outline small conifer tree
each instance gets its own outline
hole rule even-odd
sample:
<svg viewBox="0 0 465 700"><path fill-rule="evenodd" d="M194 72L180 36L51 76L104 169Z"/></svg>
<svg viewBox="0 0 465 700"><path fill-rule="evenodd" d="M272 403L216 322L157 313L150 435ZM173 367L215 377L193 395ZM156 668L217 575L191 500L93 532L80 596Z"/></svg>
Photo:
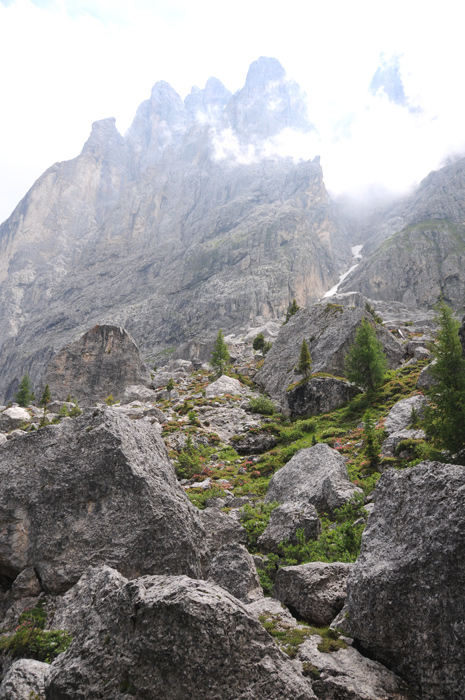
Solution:
<svg viewBox="0 0 465 700"><path fill-rule="evenodd" d="M27 372L23 377L20 383L18 391L15 397L15 400L20 406L25 407L29 405L32 401L34 397L32 390L31 382Z"/></svg>
<svg viewBox="0 0 465 700"><path fill-rule="evenodd" d="M46 384L44 389L40 400L39 405L44 407L45 408L47 406L51 399L49 386L50 385Z"/></svg>
<svg viewBox="0 0 465 700"><path fill-rule="evenodd" d="M306 379L310 376L311 367L312 363L310 354L307 343L305 339L303 339L301 346L298 364L297 367L297 371L299 374L303 374Z"/></svg>
<svg viewBox="0 0 465 700"><path fill-rule="evenodd" d="M170 378L166 387L167 393L168 391L168 395L169 401L171 398L171 393L174 389L174 382L173 377L170 377Z"/></svg>
<svg viewBox="0 0 465 700"><path fill-rule="evenodd" d="M225 366L229 362L230 358L228 348L226 343L224 337L222 330L220 329L217 336L215 343L214 348L212 352L210 361L213 367L217 369L220 375L222 374Z"/></svg>
<svg viewBox="0 0 465 700"><path fill-rule="evenodd" d="M429 370L435 382L427 392L433 404L427 409L425 422L427 434L434 439L437 446L446 450L453 454L460 452L465 448L465 360L462 356L462 348L459 336L460 324L453 316L450 308L445 303L440 303L437 308L437 319L439 326L436 345L433 349L437 362L431 366Z"/></svg>
<svg viewBox="0 0 465 700"><path fill-rule="evenodd" d="M287 323L291 317L297 313L300 309L300 307L297 303L295 298L289 306L286 312L286 318L284 323Z"/></svg>
<svg viewBox="0 0 465 700"><path fill-rule="evenodd" d="M387 360L381 342L377 339L375 331L367 320L363 319L361 324L356 333L354 344L352 345L346 358L346 372L349 380L362 387L370 393L381 383L385 374L387 366Z"/></svg>
<svg viewBox="0 0 465 700"><path fill-rule="evenodd" d="M263 333L260 333L254 338L253 343L253 349L257 351L258 351L262 350L264 346L266 341L265 340Z"/></svg>

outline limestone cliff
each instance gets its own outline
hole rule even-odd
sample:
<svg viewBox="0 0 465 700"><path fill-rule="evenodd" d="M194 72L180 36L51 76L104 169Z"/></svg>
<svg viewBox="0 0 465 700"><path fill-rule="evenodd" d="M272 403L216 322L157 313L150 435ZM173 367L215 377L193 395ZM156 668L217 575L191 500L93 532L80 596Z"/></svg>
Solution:
<svg viewBox="0 0 465 700"><path fill-rule="evenodd" d="M55 164L37 181L0 230L0 394L10 399L26 369L37 384L49 359L59 349L98 322L125 326L147 358L189 340L215 334L219 328L236 331L259 316L274 317L282 315L293 297L303 306L316 300L336 282L340 271L350 260L349 242L325 189L319 159L298 163L278 157L262 157L264 143L283 129L312 130L303 96L276 60L262 58L251 65L244 89L231 96L218 80L210 78L204 90L194 88L184 102L167 83L156 83L149 99L141 105L125 138L120 135L112 118L95 123L81 154L72 161ZM224 145L232 140L237 148L233 153Z"/></svg>
<svg viewBox="0 0 465 700"><path fill-rule="evenodd" d="M371 217L369 227L361 228L361 242L365 243L364 252L372 252L341 285L340 291L359 291L369 298L387 301L399 301L411 307L429 308L441 297L456 308L462 308L465 295L465 157L456 162L428 175L413 195Z"/></svg>

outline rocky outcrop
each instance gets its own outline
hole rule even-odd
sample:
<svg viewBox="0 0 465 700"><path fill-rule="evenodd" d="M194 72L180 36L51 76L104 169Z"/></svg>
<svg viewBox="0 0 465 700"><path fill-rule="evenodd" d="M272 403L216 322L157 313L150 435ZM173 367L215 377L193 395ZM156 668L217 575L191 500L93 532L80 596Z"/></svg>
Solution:
<svg viewBox="0 0 465 700"><path fill-rule="evenodd" d="M145 573L184 573L198 577L202 575L202 558L205 553L205 534L197 510L191 505L178 484L163 442L149 421L131 420L117 410L104 408L85 411L81 417L38 430L18 440L11 440L0 450L0 521L2 525L0 536L0 573L6 581L12 580L27 567L34 567L44 590L55 593L64 591L74 584L89 564L108 563L130 577Z"/></svg>
<svg viewBox="0 0 465 700"><path fill-rule="evenodd" d="M462 158L428 175L412 195L374 214L364 230L359 232L359 240L364 243L364 254L372 251L352 273L342 283L340 291L358 291L373 299L402 302L412 308L431 308L441 297L457 309L462 307L465 291L464 258L465 228L463 224L465 212L465 159Z"/></svg>
<svg viewBox="0 0 465 700"><path fill-rule="evenodd" d="M25 370L39 388L45 366L56 351L95 324L109 323L125 327L151 362L162 364L170 351L186 342L193 348L216 337L219 327L237 333L260 318L265 321L282 317L294 296L302 306L313 302L338 280L340 269L351 259L349 243L343 224L337 218L324 185L319 159L296 163L289 159L269 156L269 139L284 129L311 129L303 97L276 60L261 58L250 70L245 87L221 106L226 96L219 86L209 85L200 100L208 110L197 119L199 111L192 103L187 106L167 83L156 83L149 99L141 105L125 138L118 134L113 119L96 123L81 155L69 162L55 164L37 182L0 229L0 395L12 397ZM268 151L262 159L260 149Z"/></svg>
<svg viewBox="0 0 465 700"><path fill-rule="evenodd" d="M83 700L93 700L97 697L110 700L122 693L134 695L141 700L152 700L155 692L166 700L179 700L186 697L231 700L251 698L263 700L280 700L286 696L299 700L309 700L315 698L310 684L277 647L269 635L238 600L215 585L186 577L152 576L129 581L121 579L115 590L94 597L89 605L89 595L83 590L84 603L80 604L80 596L74 599L73 606L82 619L70 648L52 664L46 687L47 697L54 700L62 700L79 697Z"/></svg>
<svg viewBox="0 0 465 700"><path fill-rule="evenodd" d="M397 367L404 355L404 350L400 344L386 328L376 323L373 317L365 308L366 299L359 295L353 295L350 299L337 296L322 300L306 309L301 309L283 326L274 344L266 356L264 364L255 377L255 381L280 403L282 409L287 410L287 388L301 378L296 372L302 340L306 339L312 360L312 373L324 372L341 377L345 376L345 358L355 339L356 332L363 319L367 320L374 328L387 356L389 368Z"/></svg>
<svg viewBox="0 0 465 700"><path fill-rule="evenodd" d="M107 325L98 325L88 331L78 340L63 348L50 362L46 371L45 381L49 384L51 396L63 400L70 394L84 404L102 401L110 395L117 400L123 397L126 388L132 385L150 385L150 373L141 358L137 346L129 334L123 328Z"/></svg>
<svg viewBox="0 0 465 700"><path fill-rule="evenodd" d="M313 505L306 503L298 503L290 502L277 507L271 513L269 521L265 530L258 540L258 545L261 552L267 553L272 552L280 554L282 542L288 542L297 545L297 530L303 530L305 537L305 541L312 540L317 540L321 532L321 523L316 509Z"/></svg>
<svg viewBox="0 0 465 700"><path fill-rule="evenodd" d="M45 699L45 681L48 676L50 667L49 664L30 659L19 659L14 662L5 675L0 687L0 700L29 700L30 698L40 700Z"/></svg>
<svg viewBox="0 0 465 700"><path fill-rule="evenodd" d="M462 674L465 644L463 635L459 632L461 623L465 618L463 591L465 583L465 521L464 514L465 472L463 467L427 462L403 471L390 470L383 474L376 490L375 505L363 537L361 553L353 568L347 584L348 621L357 645L364 653L381 662L419 690L423 699L454 700L463 694Z"/></svg>
<svg viewBox="0 0 465 700"><path fill-rule="evenodd" d="M328 626L343 607L346 597L346 583L352 564L338 562L334 563L313 562L306 564L279 568L277 573L273 589L273 596L286 605L299 620L303 620L320 627Z"/></svg>
<svg viewBox="0 0 465 700"><path fill-rule="evenodd" d="M330 412L348 402L362 390L350 382L333 377L315 377L287 392L287 399L290 415L294 416L316 415Z"/></svg>
<svg viewBox="0 0 465 700"><path fill-rule="evenodd" d="M286 465L277 471L270 480L265 500L269 503L275 501L280 503L299 502L313 504L319 512L332 513L351 499L356 494L362 492L359 488L354 486L349 479L344 460L338 452L323 442L312 447L299 450Z"/></svg>

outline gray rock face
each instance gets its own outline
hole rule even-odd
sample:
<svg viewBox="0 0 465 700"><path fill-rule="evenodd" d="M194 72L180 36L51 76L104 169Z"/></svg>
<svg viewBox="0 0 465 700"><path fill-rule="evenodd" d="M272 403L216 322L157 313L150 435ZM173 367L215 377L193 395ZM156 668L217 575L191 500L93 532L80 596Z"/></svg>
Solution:
<svg viewBox="0 0 465 700"><path fill-rule="evenodd" d="M210 561L214 558L217 553L224 545L235 544L245 545L247 541L247 533L240 523L229 515L213 507L204 510L199 513L202 524L206 532L208 557Z"/></svg>
<svg viewBox="0 0 465 700"><path fill-rule="evenodd" d="M349 573L353 565L339 562L335 563L311 562L311 563L295 566L283 567L278 570L273 589L273 596L286 605L295 617L321 627L329 625L342 608L346 598L346 584Z"/></svg>
<svg viewBox="0 0 465 700"><path fill-rule="evenodd" d="M47 367L46 378L52 397L63 399L69 394L77 398L80 402L88 404L103 400L111 394L116 399L122 398L127 387L135 384L148 386L150 382L150 375L140 356L138 348L128 333L122 328L114 326L104 325L94 327L88 331L78 340L62 349L52 360Z"/></svg>
<svg viewBox="0 0 465 700"><path fill-rule="evenodd" d="M153 576L122 583L116 590L95 597L89 610L87 597L81 611L81 626L66 654L60 656L52 665L46 690L49 700L70 700L78 697L83 700L113 700L120 693L131 693L141 700L153 700L154 692L165 700L180 700L187 697L232 700L280 700L287 697L297 700L309 700L315 698L309 683L278 648L259 623L251 617L240 602L217 586L185 577ZM79 602L75 599L74 606L79 610Z"/></svg>
<svg viewBox="0 0 465 700"><path fill-rule="evenodd" d="M417 381L417 388L421 390L426 390L433 386L436 380L435 380L430 371L430 366L436 362L435 360L429 365L428 365L421 370L419 377Z"/></svg>
<svg viewBox="0 0 465 700"><path fill-rule="evenodd" d="M97 323L117 324L130 332L145 355L167 359L163 352L198 338L213 339L220 327L234 333L262 320L281 318L293 296L302 305L315 301L338 280L340 270L351 258L348 238L325 189L319 160L295 163L291 159L265 158L246 164L234 160L223 137L225 128L246 152L251 138L254 148L285 128L310 129L303 99L277 62L260 59L251 69L246 86L221 107L225 94L212 84L200 98L210 115L197 120L198 108L183 102L167 83L157 83L149 99L141 105L125 139L117 132L113 119L96 123L82 154L70 162L55 164L39 179L0 230L0 395L14 396L20 378L27 369L34 383L41 387L45 365L57 350Z"/></svg>
<svg viewBox="0 0 465 700"><path fill-rule="evenodd" d="M465 200L463 193L465 185L465 158L428 175L414 194L388 210L371 223L371 239L364 249L373 248L387 238L383 246L373 251L341 285L341 291L358 291L373 299L400 301L410 307L432 308L440 296L449 301L456 308L461 308L465 292L465 259L464 252L465 230L464 226Z"/></svg>
<svg viewBox="0 0 465 700"><path fill-rule="evenodd" d="M411 423L412 409L414 409L418 417L421 418L427 404L425 397L421 395L414 395L414 396L398 401L393 407L386 418L384 426L387 433L390 434L408 428Z"/></svg>
<svg viewBox="0 0 465 700"><path fill-rule="evenodd" d="M346 381L331 377L323 377L312 379L290 391L287 392L287 401L291 416L316 415L330 412L348 402L361 391L357 386Z"/></svg>
<svg viewBox="0 0 465 700"><path fill-rule="evenodd" d="M287 410L287 388L302 377L293 371L297 365L302 341L306 339L312 359L312 373L325 372L343 378L345 371L345 358L355 338L356 332L363 319L371 323L386 352L389 367L393 368L399 365L404 354L404 350L400 344L386 328L374 323L373 317L363 308L366 301L361 295L355 295L347 306L348 299L335 296L328 300L323 300L306 309L302 309L296 314L282 327L274 344L266 356L264 364L255 377L255 381L260 385L275 399L279 401L282 409Z"/></svg>
<svg viewBox="0 0 465 700"><path fill-rule="evenodd" d="M460 633L465 617L463 591L465 583L465 520L464 516L465 472L464 467L427 462L405 471L389 470L383 474L376 490L375 505L363 537L361 554L353 567L347 586L348 593L347 602L351 632L361 650L384 664L420 691L421 697L427 699L455 700L463 695L463 667L465 656L465 637Z"/></svg>
<svg viewBox="0 0 465 700"><path fill-rule="evenodd" d="M244 546L237 543L223 545L216 555L211 565L209 572L209 581L217 584L234 596L245 603L249 603L263 597L263 593L253 559Z"/></svg>
<svg viewBox="0 0 465 700"><path fill-rule="evenodd" d="M45 699L45 680L48 676L50 668L49 664L30 659L18 659L8 670L1 684L0 691L0 700L28 700L31 698L39 700Z"/></svg>
<svg viewBox="0 0 465 700"><path fill-rule="evenodd" d="M258 540L260 551L267 553L272 552L279 553L280 549L279 545L284 541L289 541L290 543L297 544L297 530L303 530L305 535L306 540L312 539L317 540L321 532L321 524L315 507L307 503L296 503L290 502L282 505L274 509L271 514L268 524L265 530Z"/></svg>
<svg viewBox="0 0 465 700"><path fill-rule="evenodd" d="M350 482L343 458L334 450L324 443L320 443L310 448L301 449L287 464L276 472L270 481L266 496L266 502L278 501L279 503L300 502L313 504L319 512L331 513L346 503L357 493L362 491Z"/></svg>
<svg viewBox="0 0 465 700"><path fill-rule="evenodd" d="M405 683L397 676L379 663L363 656L354 647L349 647L330 653L323 653L318 650L319 637L313 636L304 642L299 651L299 660L304 664L309 664L319 671L319 677L314 679L312 685L319 700L407 700L411 696Z"/></svg>
<svg viewBox="0 0 465 700"><path fill-rule="evenodd" d="M34 567L45 591L57 593L69 589L89 564L108 563L130 577L142 573L183 573L201 577L201 560L205 552L205 535L197 510L190 503L178 484L162 440L149 422L131 420L116 410L106 408L86 411L81 417L31 433L19 440L9 441L0 452L0 519L2 523L0 573L9 580L28 567Z"/></svg>

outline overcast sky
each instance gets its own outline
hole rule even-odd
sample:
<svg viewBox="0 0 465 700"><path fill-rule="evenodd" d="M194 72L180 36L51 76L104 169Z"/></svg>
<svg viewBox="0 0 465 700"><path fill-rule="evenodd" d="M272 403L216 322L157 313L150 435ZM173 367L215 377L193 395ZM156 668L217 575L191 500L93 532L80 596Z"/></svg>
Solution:
<svg viewBox="0 0 465 700"><path fill-rule="evenodd" d="M318 129L321 141L285 143L293 153L308 157L321 155L325 181L331 192L360 192L372 183L400 192L438 166L447 155L465 153L465 99L463 95L464 42L463 31L465 10L457 0L436 2L409 0L326 0L236 0L230 3L209 0L0 0L0 139L0 222L6 218L36 179L50 164L78 156L95 120L113 115L122 134L129 126L139 104L150 96L151 86L158 80L167 80L184 99L193 84L202 88L210 75L216 76L233 92L243 86L249 64L260 56L274 56L307 93L309 116ZM397 54L408 105L392 104L384 93L373 95L367 90L383 53L386 61Z"/></svg>

